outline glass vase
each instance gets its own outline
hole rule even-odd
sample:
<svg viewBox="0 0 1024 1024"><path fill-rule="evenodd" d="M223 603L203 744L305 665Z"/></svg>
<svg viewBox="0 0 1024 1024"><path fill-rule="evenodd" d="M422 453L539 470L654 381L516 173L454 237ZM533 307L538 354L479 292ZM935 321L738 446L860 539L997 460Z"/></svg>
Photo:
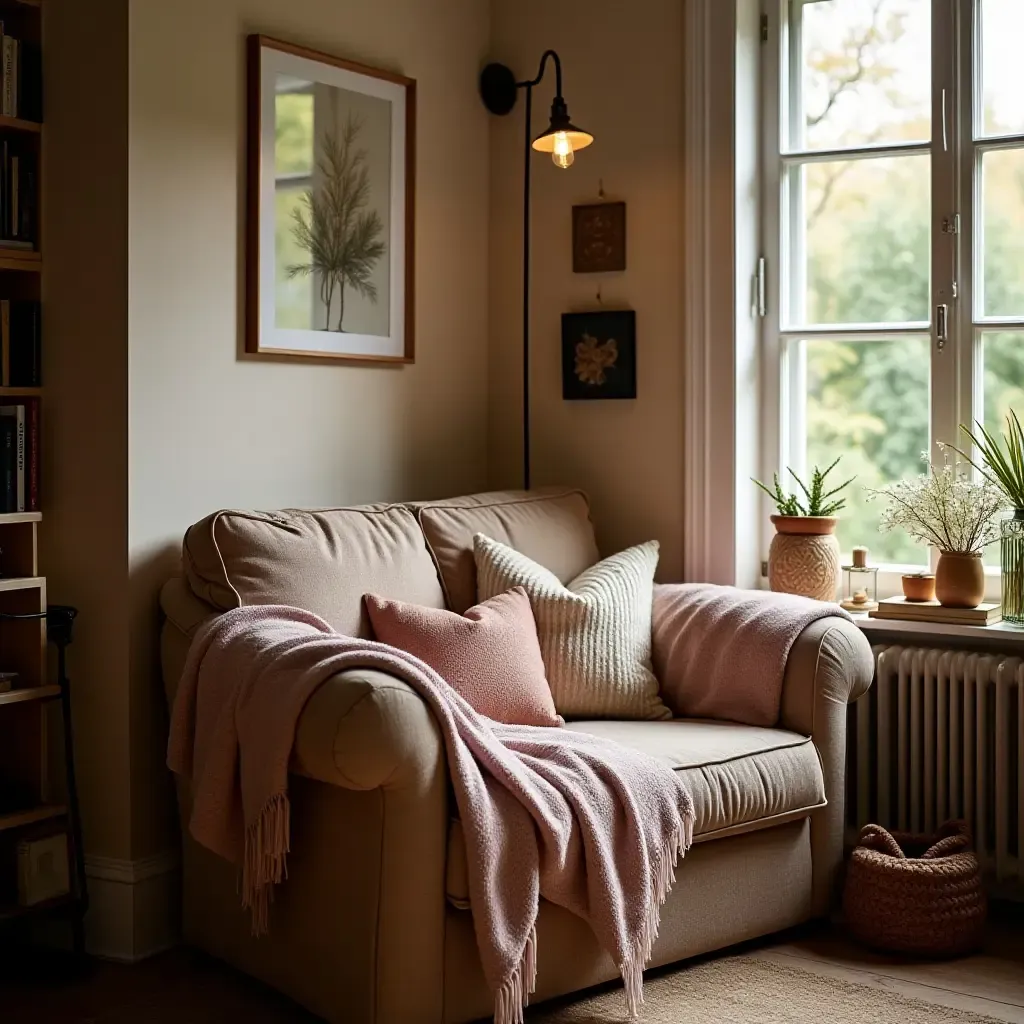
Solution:
<svg viewBox="0 0 1024 1024"><path fill-rule="evenodd" d="M1012 517L1002 520L1000 541L1001 557L1001 599L1003 620L1015 624L1024 625L1024 508L1017 508Z"/></svg>

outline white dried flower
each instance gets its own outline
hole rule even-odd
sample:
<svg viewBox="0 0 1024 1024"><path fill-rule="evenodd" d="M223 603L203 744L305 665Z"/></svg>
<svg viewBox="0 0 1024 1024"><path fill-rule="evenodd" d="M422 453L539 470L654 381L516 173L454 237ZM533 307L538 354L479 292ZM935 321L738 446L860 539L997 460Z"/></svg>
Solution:
<svg viewBox="0 0 1024 1024"><path fill-rule="evenodd" d="M999 538L998 514L1008 507L1007 499L999 487L987 480L974 481L966 470L952 465L947 453L942 468L937 468L929 462L927 452L921 457L928 466L928 473L915 478L902 480L877 490L867 490L868 499L884 498L888 504L880 516L880 528L886 532L901 528L914 540L937 547L942 553L975 554Z"/></svg>

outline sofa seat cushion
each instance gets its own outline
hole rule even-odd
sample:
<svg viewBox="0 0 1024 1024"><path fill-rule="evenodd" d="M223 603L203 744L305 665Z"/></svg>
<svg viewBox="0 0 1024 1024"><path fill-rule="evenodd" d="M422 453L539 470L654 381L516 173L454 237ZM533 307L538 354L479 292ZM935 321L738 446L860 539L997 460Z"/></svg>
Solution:
<svg viewBox="0 0 1024 1024"><path fill-rule="evenodd" d="M692 793L696 815L693 841L700 842L780 824L806 815L826 803L824 783L818 753L811 739L793 732L716 721L675 719L667 721L574 721L565 728L602 736L642 751L684 774ZM449 835L447 887L448 902L459 908L468 908L468 884L465 849L459 822L452 821Z"/></svg>
<svg viewBox="0 0 1024 1024"><path fill-rule="evenodd" d="M194 594L218 611L254 604L282 604L302 608L321 617L342 634L364 637L371 635L362 595L371 591L383 597L433 608L444 608L444 599L437 573L414 513L402 505L380 505L316 510L285 510L277 512L220 511L189 527L182 546L185 575Z"/></svg>

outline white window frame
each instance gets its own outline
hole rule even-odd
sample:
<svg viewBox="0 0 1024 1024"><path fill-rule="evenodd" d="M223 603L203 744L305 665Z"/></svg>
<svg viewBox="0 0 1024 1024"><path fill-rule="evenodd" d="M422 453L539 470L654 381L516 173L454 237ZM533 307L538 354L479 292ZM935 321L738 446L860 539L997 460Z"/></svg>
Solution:
<svg viewBox="0 0 1024 1024"><path fill-rule="evenodd" d="M789 324L783 316L786 306L781 273L786 248L782 166L794 158L782 143L783 113L786 96L786 60L789 0L765 0L761 16L766 19L767 39L762 54L764 108L762 233L765 243L768 298L762 337L764 380L762 412L761 470L766 478L790 464L801 475L808 469L791 456L791 438L802 433L801 404L789 398L805 389L802 365L787 348L789 338L823 336L840 339L866 335L895 337L930 334L930 432L933 457L942 459L938 441L964 445L958 424L973 423L981 400L981 327L996 325L1003 329L1024 329L1024 320L983 320L974 306L974 276L981 257L980 235L974 228L981 153L1003 146L1023 144L1024 136L974 142L974 107L980 94L975 56L981 0L932 0L932 138L930 143L871 146L860 150L814 151L813 159L929 153L931 161L932 229L930 320L878 329L866 324L822 329ZM883 596L900 592L900 574L922 567L889 565L879 573L879 591ZM768 497L761 495L761 546L766 556L772 533L768 517L772 510ZM948 308L948 339L940 349L936 329L936 309L941 303ZM998 567L987 568L989 597L998 595ZM938 552L930 554L933 569Z"/></svg>
<svg viewBox="0 0 1024 1024"><path fill-rule="evenodd" d="M771 535L769 502L754 492L745 472L752 452L762 474L771 475L788 446L780 411L792 382L781 375L778 278L781 250L776 224L781 187L751 182L743 158L752 143L761 147L763 160L771 142L779 139L780 102L756 95L767 74L780 75L781 44L771 39L773 11L777 27L783 0L740 0L686 0L684 8L685 125L684 236L685 423L684 579L751 586L764 585L761 574ZM975 58L979 0L933 0L933 73L944 80L933 92L933 237L946 243L932 246L932 310L952 267L959 293L950 300L948 355L932 373L933 402L946 403L943 416L933 416L933 440L958 440L958 423L973 421L983 382L980 367L982 331L985 327L1024 331L1024 320L984 319L974 305L974 268L982 253L975 225L977 167L984 151L1024 143L1024 136L974 141L974 105L980 95ZM752 243L767 255L767 309L763 322L756 319L756 267L747 262ZM934 160L943 122L943 87L950 149L962 159ZM959 212L960 235L945 234L941 220ZM881 574L881 586L891 593L899 590L898 571ZM761 13L769 15L769 45L758 46ZM752 354L746 335L752 322L763 335ZM990 594L998 592L998 571L990 570ZM759 215L750 220L750 202L756 202Z"/></svg>

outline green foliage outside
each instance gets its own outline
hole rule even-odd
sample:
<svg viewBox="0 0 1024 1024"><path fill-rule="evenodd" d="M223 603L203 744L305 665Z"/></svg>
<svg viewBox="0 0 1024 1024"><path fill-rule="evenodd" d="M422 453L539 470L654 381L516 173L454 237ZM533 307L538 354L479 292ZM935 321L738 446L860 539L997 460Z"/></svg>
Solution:
<svg viewBox="0 0 1024 1024"><path fill-rule="evenodd" d="M927 157L905 157L876 160L808 164L803 172L806 234L806 323L819 324L926 321L930 311L930 195ZM878 533L879 504L866 502L864 489L922 473L921 453L929 448L930 340L924 337L848 342L817 339L803 342L808 390L806 465L826 465L841 454L844 475L856 475L838 533L843 550L866 543L876 561L924 565L927 551L901 533ZM998 315L1024 315L1024 152L1012 151L985 162L983 197L985 312ZM892 11L907 6L907 0L875 0L875 21L848 34L842 55L816 54L808 74L818 77L819 95L833 96L846 79L855 79L844 91L854 94L870 71L870 87L895 89L895 72L886 64L885 53L907 29ZM1000 429L1011 406L1024 411L1024 333L984 333L984 420L988 429ZM919 120L900 123L898 137L912 139L930 138L930 124ZM860 52L865 70L858 71L848 54Z"/></svg>

